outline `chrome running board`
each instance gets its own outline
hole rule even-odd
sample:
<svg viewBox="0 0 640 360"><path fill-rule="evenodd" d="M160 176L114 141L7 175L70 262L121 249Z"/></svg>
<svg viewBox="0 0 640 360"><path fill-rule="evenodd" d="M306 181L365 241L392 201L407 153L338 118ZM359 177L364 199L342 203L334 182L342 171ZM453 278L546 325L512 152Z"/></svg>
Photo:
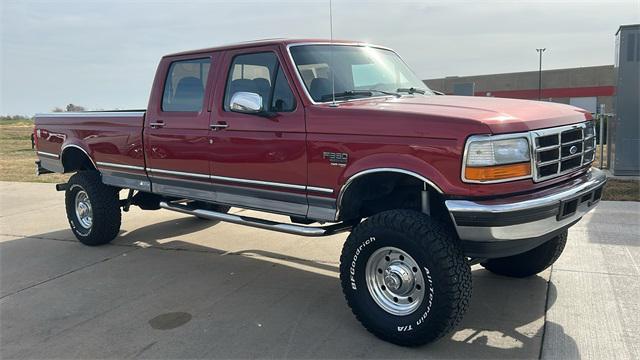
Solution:
<svg viewBox="0 0 640 360"><path fill-rule="evenodd" d="M161 208L212 220L216 220L221 221L269 230L303 236L316 237L327 236L349 231L353 228L354 223L344 223L344 222L326 226L318 227L275 222L273 221L212 211L208 210L194 208L176 203L168 203L163 201L159 203Z"/></svg>

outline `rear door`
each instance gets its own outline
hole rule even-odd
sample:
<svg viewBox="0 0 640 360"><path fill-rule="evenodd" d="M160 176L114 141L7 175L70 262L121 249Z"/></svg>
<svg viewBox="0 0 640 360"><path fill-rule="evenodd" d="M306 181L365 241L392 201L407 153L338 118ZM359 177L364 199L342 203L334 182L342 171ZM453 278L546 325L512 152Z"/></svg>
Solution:
<svg viewBox="0 0 640 360"><path fill-rule="evenodd" d="M217 65L217 57L215 53L175 57L163 60L158 70L145 122L144 138L147 170L151 179L153 192L168 195L181 196L206 200L215 200L215 194L211 191L209 178L211 157L209 138L209 122L210 112L208 106L215 75L214 69Z"/></svg>
<svg viewBox="0 0 640 360"><path fill-rule="evenodd" d="M221 75L214 100L211 121L212 129L211 174L218 201L225 203L297 216L306 216L308 206L306 197L307 169L305 122L304 109L290 81L290 74L280 66L282 59L276 46L226 51L224 63L225 71ZM273 114L269 117L230 111L230 98L237 92L250 92L261 96L265 110Z"/></svg>

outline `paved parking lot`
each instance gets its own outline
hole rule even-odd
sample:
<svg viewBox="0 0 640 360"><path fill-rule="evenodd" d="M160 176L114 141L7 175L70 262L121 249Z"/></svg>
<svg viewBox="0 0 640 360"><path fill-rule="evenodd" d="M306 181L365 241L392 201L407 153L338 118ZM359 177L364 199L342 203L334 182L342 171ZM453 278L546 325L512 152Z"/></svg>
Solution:
<svg viewBox="0 0 640 360"><path fill-rule="evenodd" d="M52 184L0 182L0 358L396 358L594 358L640 359L640 203L604 202L570 231L568 247L553 269L528 279L513 279L495 276L476 266L473 270L474 291L471 306L462 324L449 336L432 345L419 348L401 348L376 339L357 323L344 301L338 279L338 257L346 233L327 238L305 238L197 219L168 211L144 212L134 208L123 216L122 234L111 245L95 248L80 245L67 228L62 193L55 192Z"/></svg>

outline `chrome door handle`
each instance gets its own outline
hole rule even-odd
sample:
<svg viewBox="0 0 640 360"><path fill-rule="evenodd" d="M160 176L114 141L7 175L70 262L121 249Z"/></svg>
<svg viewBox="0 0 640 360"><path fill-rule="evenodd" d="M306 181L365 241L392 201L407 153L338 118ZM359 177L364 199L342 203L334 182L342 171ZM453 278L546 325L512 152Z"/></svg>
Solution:
<svg viewBox="0 0 640 360"><path fill-rule="evenodd" d="M151 128L161 128L165 126L165 123L161 121L157 122L152 122L149 124Z"/></svg>
<svg viewBox="0 0 640 360"><path fill-rule="evenodd" d="M219 124L212 124L211 123L210 128L215 131L224 129L228 127L229 125L226 123L221 123Z"/></svg>

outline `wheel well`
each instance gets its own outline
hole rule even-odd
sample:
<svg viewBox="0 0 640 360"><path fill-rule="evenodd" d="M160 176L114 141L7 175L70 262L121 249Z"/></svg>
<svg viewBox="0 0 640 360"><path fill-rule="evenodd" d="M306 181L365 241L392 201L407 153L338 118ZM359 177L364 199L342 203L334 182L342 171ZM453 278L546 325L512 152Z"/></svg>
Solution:
<svg viewBox="0 0 640 360"><path fill-rule="evenodd" d="M84 170L96 170L96 169L92 161L89 157L84 151L79 148L75 147L67 147L63 152L61 158L65 173Z"/></svg>
<svg viewBox="0 0 640 360"><path fill-rule="evenodd" d="M345 188L338 200L340 220L348 220L367 217L383 211L397 209L406 209L422 211L422 192L425 188L428 193L428 204L430 216L440 218L447 222L451 220L444 204L444 199L440 192L432 185L417 177L405 173L389 172L377 172L358 177Z"/></svg>

